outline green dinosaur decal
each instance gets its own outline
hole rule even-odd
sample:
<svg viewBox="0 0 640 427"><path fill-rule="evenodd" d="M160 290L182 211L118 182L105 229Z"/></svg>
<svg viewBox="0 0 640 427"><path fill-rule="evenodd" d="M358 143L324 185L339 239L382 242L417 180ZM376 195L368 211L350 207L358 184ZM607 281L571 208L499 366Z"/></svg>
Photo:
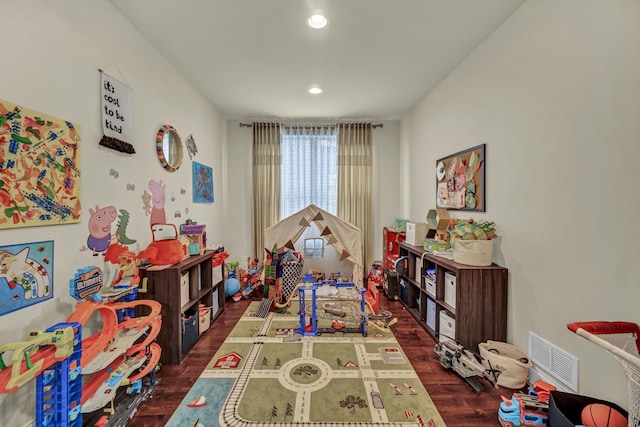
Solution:
<svg viewBox="0 0 640 427"><path fill-rule="evenodd" d="M126 235L126 228L128 224L129 220L129 214L127 210L119 209L120 214L118 217L118 223L116 232L117 240L120 244L127 245L132 244L136 242L136 240L128 238Z"/></svg>

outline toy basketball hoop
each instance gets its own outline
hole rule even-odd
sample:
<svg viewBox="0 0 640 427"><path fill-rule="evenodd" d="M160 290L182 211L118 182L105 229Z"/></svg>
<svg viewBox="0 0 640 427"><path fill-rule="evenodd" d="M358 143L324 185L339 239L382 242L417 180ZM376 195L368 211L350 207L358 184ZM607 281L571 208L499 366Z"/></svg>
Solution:
<svg viewBox="0 0 640 427"><path fill-rule="evenodd" d="M629 404L628 413L629 411L628 427L640 426L640 329L637 323L614 321L616 322L599 321L597 322L580 322L568 324L568 329L580 336L600 346L612 354L622 366L628 379Z"/></svg>

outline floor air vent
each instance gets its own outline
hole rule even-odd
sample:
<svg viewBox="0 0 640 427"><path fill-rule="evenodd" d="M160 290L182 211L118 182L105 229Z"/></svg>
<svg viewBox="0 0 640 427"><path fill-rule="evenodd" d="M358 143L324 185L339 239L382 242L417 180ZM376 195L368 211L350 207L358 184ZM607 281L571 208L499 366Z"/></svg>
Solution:
<svg viewBox="0 0 640 427"><path fill-rule="evenodd" d="M575 391L578 391L578 359L574 356L570 354L551 343L529 331L529 356L532 362L544 370L550 375Z"/></svg>

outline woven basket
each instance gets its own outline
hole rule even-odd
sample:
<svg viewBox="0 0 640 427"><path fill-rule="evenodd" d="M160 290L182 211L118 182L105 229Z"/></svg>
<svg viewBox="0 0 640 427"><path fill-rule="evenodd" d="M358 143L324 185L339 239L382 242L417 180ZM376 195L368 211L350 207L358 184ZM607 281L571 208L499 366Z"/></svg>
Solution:
<svg viewBox="0 0 640 427"><path fill-rule="evenodd" d="M453 253L454 261L461 264L476 266L490 266L492 262L493 250L493 240L468 240L456 239Z"/></svg>
<svg viewBox="0 0 640 427"><path fill-rule="evenodd" d="M496 383L501 386L513 389L520 389L526 385L529 369L533 366L526 353L514 346L503 342L489 340L478 345L484 368L497 370L500 372Z"/></svg>

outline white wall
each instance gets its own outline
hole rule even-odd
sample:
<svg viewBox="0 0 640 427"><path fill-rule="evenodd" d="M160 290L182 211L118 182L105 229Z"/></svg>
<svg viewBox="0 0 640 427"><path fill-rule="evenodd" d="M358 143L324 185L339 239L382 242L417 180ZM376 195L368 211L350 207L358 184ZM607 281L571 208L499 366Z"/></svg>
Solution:
<svg viewBox="0 0 640 427"><path fill-rule="evenodd" d="M457 214L456 216L495 220L499 234L494 261L509 268L508 341L526 350L530 330L580 358L580 393L609 399L627 408L626 380L621 369L605 351L566 330L569 322L595 320L621 320L640 322L640 290L635 267L640 230L634 217L640 207L636 186L640 171L640 2L632 0L539 0L528 1L414 109L403 123L403 166L408 167L409 191L403 195L403 206L408 206L411 216L420 217L435 205L434 168L438 158L481 143L487 143L486 214Z"/></svg>
<svg viewBox="0 0 640 427"><path fill-rule="evenodd" d="M227 153L226 162L229 166L227 181L229 187L225 192L225 201L224 205L227 221L224 228L229 231L226 235L227 248L232 258L250 254L252 246L251 240L252 206L252 128L239 126L240 121L231 120L227 122ZM394 219L399 216L399 209L401 180L397 169L400 153L400 121L382 121L383 127L373 130L373 150L374 154L373 177L373 189L374 255L376 260L382 260L382 227L393 224ZM366 276L370 266L364 266ZM426 214L417 218L424 221Z"/></svg>
<svg viewBox="0 0 640 427"><path fill-rule="evenodd" d="M0 324L0 344L23 340L30 329L44 329L67 318L73 312L75 301L69 295L69 281L78 269L91 265L102 265L102 259L80 250L88 238L88 209L97 205L112 205L129 211L131 219L127 234L139 242L138 250L146 247L151 239L148 217L143 213L141 196L150 179L162 180L167 184L165 208L168 222L182 223L187 209L192 220L207 224L209 241L222 241L221 189L223 184L222 165L222 135L224 124L218 112L142 37L105 1L61 0L55 1L11 0L2 3L3 29L11 41L3 45L3 65L0 71L0 98L74 123L81 128L81 182L82 222L78 224L0 230L0 244L5 245L53 239L55 245L54 268L54 299L2 316ZM100 111L100 67L118 79L122 76L133 89L134 155L126 155L97 145L102 137ZM162 169L155 153L155 134L162 124L173 124L183 139L193 133L199 151L194 160L213 167L216 202L212 204L195 204L191 202L191 162L186 154L182 167L172 174ZM0 425L24 426L35 418L35 386L33 381L14 393L0 396ZM108 174L111 167L120 173L116 180ZM126 191L127 184L135 184L135 191ZM182 211L182 218L173 218L174 211Z"/></svg>

